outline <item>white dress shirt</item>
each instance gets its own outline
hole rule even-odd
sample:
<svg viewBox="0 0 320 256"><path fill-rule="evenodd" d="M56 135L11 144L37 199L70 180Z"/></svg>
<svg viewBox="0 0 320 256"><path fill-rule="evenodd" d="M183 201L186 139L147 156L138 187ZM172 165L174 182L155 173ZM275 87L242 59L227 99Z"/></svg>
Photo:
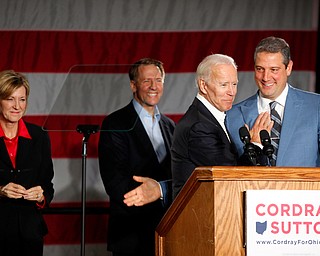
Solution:
<svg viewBox="0 0 320 256"><path fill-rule="evenodd" d="M282 121L283 119L284 113L284 109L287 96L288 92L288 85L287 83L284 89L280 95L274 100L275 101L277 102L277 104L275 108L281 118ZM258 110L259 114L263 112L269 112L270 114L270 107L269 103L271 102L274 101L266 98L264 98L262 97L260 92L259 92L257 104L258 104Z"/></svg>

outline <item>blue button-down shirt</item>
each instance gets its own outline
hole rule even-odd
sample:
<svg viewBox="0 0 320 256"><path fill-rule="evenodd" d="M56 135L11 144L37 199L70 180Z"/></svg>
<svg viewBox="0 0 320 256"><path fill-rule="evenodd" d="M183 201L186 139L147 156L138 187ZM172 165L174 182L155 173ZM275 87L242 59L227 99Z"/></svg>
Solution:
<svg viewBox="0 0 320 256"><path fill-rule="evenodd" d="M142 122L145 129L152 144L158 159L160 163L161 162L163 161L167 153L161 131L159 123L161 116L160 112L157 106L155 108L154 116L153 116L149 113L134 99L133 100L133 104L135 109L138 114L139 117Z"/></svg>

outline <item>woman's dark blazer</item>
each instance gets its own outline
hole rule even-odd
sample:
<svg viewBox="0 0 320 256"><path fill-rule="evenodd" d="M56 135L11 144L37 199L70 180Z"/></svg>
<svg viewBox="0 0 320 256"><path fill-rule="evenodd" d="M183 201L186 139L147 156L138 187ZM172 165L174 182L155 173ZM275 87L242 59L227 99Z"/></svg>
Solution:
<svg viewBox="0 0 320 256"><path fill-rule="evenodd" d="M51 147L48 133L41 129L41 127L25 122L28 131L32 139L21 137L18 138L18 145L16 159L16 168L13 167L7 151L3 137L0 138L0 186L4 186L11 182L19 184L28 189L35 186L41 186L44 191L45 203L45 208L53 200L54 190L52 180L54 175L52 158L51 157ZM44 235L48 232L46 224L38 207L35 201L30 201L22 199L12 199L4 197L0 197L0 240L1 242L8 233L3 230L9 230L18 224L20 229L15 230L24 238L42 241Z"/></svg>

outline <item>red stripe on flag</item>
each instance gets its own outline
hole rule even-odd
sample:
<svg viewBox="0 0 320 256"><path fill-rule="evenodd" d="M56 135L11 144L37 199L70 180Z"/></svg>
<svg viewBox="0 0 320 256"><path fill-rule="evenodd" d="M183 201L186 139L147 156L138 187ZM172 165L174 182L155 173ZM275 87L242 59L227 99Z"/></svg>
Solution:
<svg viewBox="0 0 320 256"><path fill-rule="evenodd" d="M316 63L317 31L215 31L193 32L107 32L51 31L11 31L5 30L0 33L1 50L0 55L0 70L7 69L14 69L21 72L55 72L66 73L72 66L82 64L129 64L143 57L150 57L157 58L163 61L167 72L194 72L199 62L206 56L212 53L223 53L232 56L238 64L240 71L251 71L253 67L253 52L256 45L262 38L272 35L285 38L291 47L295 70L315 70Z"/></svg>
<svg viewBox="0 0 320 256"><path fill-rule="evenodd" d="M72 244L81 244L81 226L82 214L43 214L48 227L49 233L45 237L45 245ZM91 243L106 243L107 239L108 214L86 214L85 242L90 244ZM80 207L80 204L70 203L60 204L52 204L51 208L70 207ZM106 207L108 206L108 203L87 203L87 206Z"/></svg>

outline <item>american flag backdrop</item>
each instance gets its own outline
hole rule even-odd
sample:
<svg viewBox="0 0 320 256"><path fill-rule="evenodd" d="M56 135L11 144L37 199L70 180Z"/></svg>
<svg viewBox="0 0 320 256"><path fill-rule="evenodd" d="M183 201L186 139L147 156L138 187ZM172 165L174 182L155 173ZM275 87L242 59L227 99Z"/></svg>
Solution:
<svg viewBox="0 0 320 256"><path fill-rule="evenodd" d="M148 0L0 0L0 70L13 69L27 75L31 85L31 92L26 120L36 123L48 129L51 139L55 171L54 184L56 193L51 208L79 207L81 200L81 179L82 167L81 155L82 135L74 129L79 122L100 123L105 115L127 104L131 98L131 94L127 72L128 65L143 57L151 57L163 61L166 72L165 92L160 105L160 111L177 121L186 110L196 94L194 79L194 73L199 62L206 56L213 53L222 53L232 56L238 65L239 79L237 102L256 92L256 88L253 78L253 52L256 45L262 38L272 35L282 37L290 44L294 66L290 81L293 86L311 91L315 89L318 19L319 0L311 0ZM49 227L49 233L45 239L45 255L52 256L71 255L80 255L81 218L79 214L73 213L44 215ZM87 178L87 206L108 207L108 197L105 192L99 175L97 156L97 143L99 134L93 134L88 142ZM108 255L106 251L106 230L108 223L108 214L87 214L86 237L86 255Z"/></svg>

